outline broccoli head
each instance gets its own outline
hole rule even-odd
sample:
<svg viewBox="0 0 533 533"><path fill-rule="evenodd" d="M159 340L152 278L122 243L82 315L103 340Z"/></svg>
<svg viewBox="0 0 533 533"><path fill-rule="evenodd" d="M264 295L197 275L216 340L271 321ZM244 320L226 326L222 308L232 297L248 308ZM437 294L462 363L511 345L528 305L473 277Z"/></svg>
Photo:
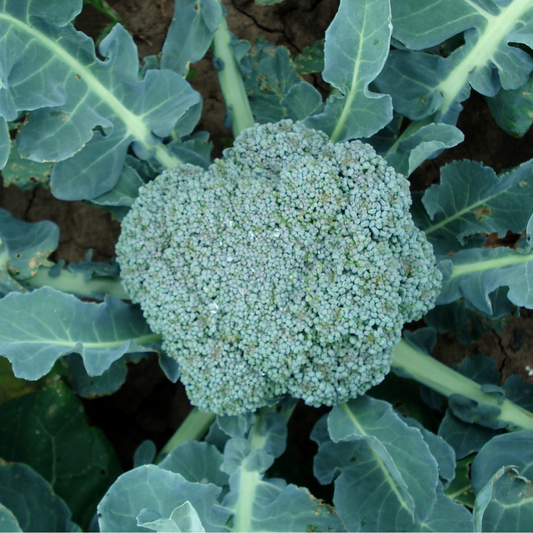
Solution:
<svg viewBox="0 0 533 533"><path fill-rule="evenodd" d="M185 164L166 171L142 188L139 196L123 222L117 252L125 287L134 301L139 303L153 331L162 334L164 349L179 362L182 379L191 402L203 410L230 415L260 408L287 393L313 406L337 404L354 398L380 382L389 371L395 344L399 341L403 323L418 319L434 305L441 279L431 247L420 230L415 227L408 209L411 202L407 179L395 172L370 146L359 141L333 144L325 134L287 120L274 124L257 125L242 132L232 148L206 170Z"/></svg>

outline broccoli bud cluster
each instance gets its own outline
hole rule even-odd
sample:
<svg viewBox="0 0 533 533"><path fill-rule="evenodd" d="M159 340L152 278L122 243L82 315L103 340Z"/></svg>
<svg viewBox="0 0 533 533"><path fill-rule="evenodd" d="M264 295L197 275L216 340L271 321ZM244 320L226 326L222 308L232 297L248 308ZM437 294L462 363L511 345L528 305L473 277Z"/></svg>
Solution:
<svg viewBox="0 0 533 533"><path fill-rule="evenodd" d="M442 281L429 243L413 223L409 210L411 202L407 179L395 172L370 146L359 141L332 143L325 134L287 120L274 124L257 125L244 131L227 151L206 170L187 164L168 170L142 188L138 198L123 222L117 252L125 287L134 302L139 303L153 331L162 334L165 351L179 361L182 379L191 402L203 410L230 415L259 408L287 393L313 406L338 404L360 395L381 381L390 370L393 348L399 340L403 323L421 318L434 304Z"/></svg>

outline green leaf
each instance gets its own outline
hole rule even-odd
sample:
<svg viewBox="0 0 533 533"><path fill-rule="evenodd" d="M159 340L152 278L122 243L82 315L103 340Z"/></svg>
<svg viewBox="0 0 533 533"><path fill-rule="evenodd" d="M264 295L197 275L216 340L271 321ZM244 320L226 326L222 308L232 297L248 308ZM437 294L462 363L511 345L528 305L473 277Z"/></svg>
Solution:
<svg viewBox="0 0 533 533"><path fill-rule="evenodd" d="M50 180L52 168L52 164L48 163L38 163L21 157L17 147L11 147L6 165L2 171L2 175L4 187L15 185L22 190L30 190L38 186L48 186Z"/></svg>
<svg viewBox="0 0 533 533"><path fill-rule="evenodd" d="M18 523L19 531L69 532L81 530L71 521L71 513L64 501L55 494L49 483L27 465L16 463L9 464L0 459L0 502L12 512Z"/></svg>
<svg viewBox="0 0 533 533"><path fill-rule="evenodd" d="M443 150L455 146L464 140L464 135L457 127L446 124L430 124L421 128L411 136L404 140L392 151L387 152L386 157L387 161L399 172L408 176L426 160L437 155Z"/></svg>
<svg viewBox="0 0 533 533"><path fill-rule="evenodd" d="M497 472L503 467L508 466L512 466L517 469L519 474L531 480L533 477L533 449L531 445L533 437L533 430L523 430L498 436L489 441L479 452L473 462L472 467L472 483L476 496L486 486Z"/></svg>
<svg viewBox="0 0 533 533"><path fill-rule="evenodd" d="M533 484L530 480L519 475L518 471L513 466L507 466L502 468L495 473L484 488L477 495L474 507L474 519L475 527L474 531L479 532L505 531L522 532L530 531L533 520Z"/></svg>
<svg viewBox="0 0 533 533"><path fill-rule="evenodd" d="M524 85L514 90L500 91L495 97L486 99L491 112L495 120L499 127L509 134L518 137L523 137L530 127L533 122L533 77L530 76L528 82Z"/></svg>
<svg viewBox="0 0 533 533"><path fill-rule="evenodd" d="M432 455L436 459L440 478L445 482L445 489L454 478L455 474L455 455L454 450L440 435L436 435L423 427L420 423L413 419L405 418L404 420L408 426L419 429Z"/></svg>
<svg viewBox="0 0 533 533"><path fill-rule="evenodd" d="M410 510L405 506L399 505L397 495L384 489L384 485L390 485L390 480L375 463L375 455L369 445L363 441L342 441L338 443L329 442L321 445L315 463L315 472L335 472L335 468L341 473L335 482L334 502L336 511L349 531L467 531L472 529L472 518L469 512L461 505L456 504L442 494L442 488L437 490L435 501L428 516L419 521L414 521ZM417 471L419 479L423 471Z"/></svg>
<svg viewBox="0 0 533 533"><path fill-rule="evenodd" d="M0 505L0 532L22 532L15 516L8 508L1 504Z"/></svg>
<svg viewBox="0 0 533 533"><path fill-rule="evenodd" d="M303 49L301 53L295 58L295 72L301 76L322 72L324 68L324 39L322 39Z"/></svg>
<svg viewBox="0 0 533 533"><path fill-rule="evenodd" d="M157 350L160 337L150 331L139 309L128 305L117 299L109 298L103 303L98 304L83 302L72 296L46 287L26 294L10 293L0 301L0 353L11 361L15 376L34 381L47 374L59 357L72 353L80 353L86 369L90 375L100 375L126 353L138 353Z"/></svg>
<svg viewBox="0 0 533 533"><path fill-rule="evenodd" d="M431 0L422 3L417 0L392 0L392 21L394 29L393 36L410 50L421 50L433 47L463 32L464 44L455 50L447 57L412 51L396 51L392 53L376 84L379 90L392 95L395 111L413 120L420 120L430 115L436 115L436 121L454 124L461 109L460 103L468 97L471 87L485 96L494 96L501 87L506 90L518 88L526 83L533 66L533 60L528 53L513 45L518 43L531 46L531 26L533 22L533 6L521 0L512 0L508 2L473 2L469 0Z"/></svg>
<svg viewBox="0 0 533 533"><path fill-rule="evenodd" d="M251 71L244 79L246 89L255 120L260 123L276 122L284 118L290 118L294 120L302 120L317 110L322 103L322 98L319 92L310 84L301 80L295 73L295 66L287 49L281 46L277 47L267 41L260 39L255 42L250 57L252 65Z"/></svg>
<svg viewBox="0 0 533 533"><path fill-rule="evenodd" d="M438 266L444 275L442 289L436 303L438 305L450 303L460 298L464 297L472 308L490 316L493 312L492 303L489 295L498 288L503 286L509 287L508 298L513 304L520 307L533 308L533 263L533 253L524 253L503 247L493 248L472 249L460 251L449 257L438 257Z"/></svg>
<svg viewBox="0 0 533 533"><path fill-rule="evenodd" d="M176 0L174 7L174 16L166 36L161 55L161 68L173 70L185 78L189 70L189 65L202 59L210 45L214 34L218 28L223 16L221 3L214 0Z"/></svg>
<svg viewBox="0 0 533 533"><path fill-rule="evenodd" d="M457 161L445 166L441 171L440 184L431 186L424 194L422 201L430 218L421 228L440 254L458 250L465 245L469 236L476 233L490 234L494 232L502 238L509 230L520 235L527 225L533 209L533 160L529 160L511 171L503 174L498 177L492 169L474 161Z"/></svg>
<svg viewBox="0 0 533 533"><path fill-rule="evenodd" d="M351 488L351 498L344 497L340 488L335 490L344 504L340 507L336 495L335 506L349 530L358 530L364 523L367 530L387 530L389 519L392 524L398 515L415 522L421 522L429 516L437 499L438 471L437 462L419 430L409 426L394 412L389 404L364 396L345 404L334 408L328 417L328 427L331 439L338 447L332 446L328 452L319 453L315 467L315 474L322 483L330 482L336 468L343 472L347 469L351 472L350 486L356 478L360 481ZM377 510L385 502L388 510L386 519ZM369 497L373 503L368 505L354 504L354 502L370 502Z"/></svg>
<svg viewBox="0 0 533 533"><path fill-rule="evenodd" d="M58 247L59 235L59 227L51 221L45 221L30 223L15 219L8 211L0 208L0 269L20 280L28 279L36 273L40 266L50 264L47 257Z"/></svg>
<svg viewBox="0 0 533 533"><path fill-rule="evenodd" d="M370 137L392 120L392 103L389 96L370 91L369 86L382 69L388 54L392 29L389 0L341 0L338 12L326 33L325 48L325 67L321 77L338 90L338 94L329 97L323 112L306 120L308 126L325 131L334 142L363 137Z"/></svg>
<svg viewBox="0 0 533 533"><path fill-rule="evenodd" d="M77 354L71 354L64 357L62 361L64 369L62 373L67 379L69 384L78 395L84 398L95 398L111 394L115 392L125 383L128 370L128 364L132 363L136 363L148 355L147 353L135 353L131 354L127 354L112 363L110 367L102 374L98 376L90 376L87 372L83 363L83 359Z"/></svg>
<svg viewBox="0 0 533 533"><path fill-rule="evenodd" d="M146 521L153 514L148 510L142 510L137 518L137 524L142 527L161 533L174 532L193 532L204 533L205 529L203 527L196 511L189 501L187 501L174 509L171 514L169 519L158 519L150 521Z"/></svg>
<svg viewBox="0 0 533 533"><path fill-rule="evenodd" d="M92 199L92 203L102 206L123 207L130 207L138 196L138 189L146 183L144 181L136 170L129 166L127 160L120 174L118 181L112 190L102 195Z"/></svg>
<svg viewBox="0 0 533 533"><path fill-rule="evenodd" d="M526 409L533 412L533 385L529 383L524 383L520 376L514 375L508 378L503 385L503 387L506 392L508 399Z"/></svg>
<svg viewBox="0 0 533 533"><path fill-rule="evenodd" d="M158 140L170 134L176 123L193 106L198 104L200 97L179 74L166 70L148 70L142 80L138 79L139 65L134 38L118 23L99 45L99 52L105 61L97 59L92 41L85 35L76 31L68 22L81 8L81 1L67 0L54 7L28 0L7 0L0 10L0 44L5 52L0 62L6 94L0 105L0 116L13 121L20 109L29 111L27 121L17 136L17 145L23 157L36 161L55 161L51 182L52 191L56 197L67 200L95 198L113 189L122 170L127 150L131 146L139 157L147 159L153 155L164 165L173 166L178 162Z"/></svg>
<svg viewBox="0 0 533 533"><path fill-rule="evenodd" d="M87 527L96 510L96 506L109 486L121 472L121 468L113 449L101 431L88 425L81 402L63 382L49 379L44 386L34 392L0 406L0 456L6 460L26 463L47 480L56 494L63 498L73 512L74 520L83 527Z"/></svg>
<svg viewBox="0 0 533 533"><path fill-rule="evenodd" d="M508 288L502 287L489 295L493 311L492 318L468 308L464 300L458 300L449 304L440 305L431 310L424 318L427 324L439 332L450 332L457 337L458 343L463 346L467 345L478 339L484 334L492 329L499 332L503 330L513 310L512 305L507 298Z"/></svg>
<svg viewBox="0 0 533 533"><path fill-rule="evenodd" d="M474 508L475 497L470 478L470 467L473 460L473 456L468 456L458 461L456 467L456 474L454 479L445 492L446 496L455 502L466 506L470 508Z"/></svg>
<svg viewBox="0 0 533 533"><path fill-rule="evenodd" d="M228 513L218 505L217 499L222 489L210 483L191 483L180 475L160 468L154 465L145 465L129 471L120 476L110 488L98 506L100 532L133 532L146 530L139 525L139 521L144 522L148 520L147 509L155 519L169 520L176 508L188 502L193 506L205 531L225 531L224 525L228 517Z"/></svg>
<svg viewBox="0 0 533 533"><path fill-rule="evenodd" d="M295 121L302 121L317 111L322 106L322 97L318 90L304 80L292 86L280 103L287 109L287 117Z"/></svg>
<svg viewBox="0 0 533 533"><path fill-rule="evenodd" d="M207 482L222 487L228 485L228 476L220 470L223 460L222 453L214 446L203 442L189 441L174 449L159 465L160 468L182 475L187 481L199 483L203 483Z"/></svg>
<svg viewBox="0 0 533 533"><path fill-rule="evenodd" d="M479 450L489 441L494 437L499 434L499 431L475 424L465 422L455 416L452 410L448 409L438 431L439 435L454 448L457 459L462 459Z"/></svg>

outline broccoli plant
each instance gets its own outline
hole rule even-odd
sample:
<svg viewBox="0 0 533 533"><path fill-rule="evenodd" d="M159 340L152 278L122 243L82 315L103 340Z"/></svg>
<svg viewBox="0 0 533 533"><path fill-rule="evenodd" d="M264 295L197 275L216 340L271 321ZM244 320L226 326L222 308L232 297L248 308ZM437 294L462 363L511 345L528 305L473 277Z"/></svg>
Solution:
<svg viewBox="0 0 533 533"><path fill-rule="evenodd" d="M183 164L165 172L141 189L139 196L123 221L117 253L126 290L141 307L153 331L162 334L164 351L177 359L190 402L204 410L231 416L258 409L287 393L313 406L341 404L364 393L389 373L393 349L400 339L403 323L419 319L434 305L442 275L436 267L431 246L412 220L407 179L395 172L373 148L358 141L335 144L324 134L287 120L244 129L231 148L208 170Z"/></svg>
<svg viewBox="0 0 533 533"><path fill-rule="evenodd" d="M60 201L80 200L108 211L122 224L114 261L53 262L50 258L59 243L59 228L49 220L29 224L0 209L0 353L3 357L0 454L0 523L12 531L526 531L533 522L532 484L533 386L514 375L503 382L493 359L482 356L465 359L459 367L449 368L430 355L439 332L451 332L465 343L481 331L505 327L504 318L532 308L533 159L500 175L475 161L455 161L442 168L440 183L411 196L408 178L423 162L464 141L457 121L472 89L485 97L497 123L510 135L523 136L531 125L533 2L521 0L342 0L324 38L293 58L285 47L237 40L230 32L220 0L178 0L161 54L140 60L129 30L116 22L96 46L71 23L82 10L83 0L5 0L0 7L0 162L4 184L15 183L22 188L45 187ZM88 423L80 400L111 394L125 382L127 367L155 352L169 381L181 381L194 408L161 450L147 439L135 451L132 469L123 472L104 434ZM211 159L207 133L198 130L202 99L190 84L191 66L210 51L226 107L225 123L235 138L219 159ZM310 438L316 445L311 492L306 486L312 471L293 472L294 447L288 446L294 411L315 416ZM118 15L103 1L89 3L118 22Z"/></svg>

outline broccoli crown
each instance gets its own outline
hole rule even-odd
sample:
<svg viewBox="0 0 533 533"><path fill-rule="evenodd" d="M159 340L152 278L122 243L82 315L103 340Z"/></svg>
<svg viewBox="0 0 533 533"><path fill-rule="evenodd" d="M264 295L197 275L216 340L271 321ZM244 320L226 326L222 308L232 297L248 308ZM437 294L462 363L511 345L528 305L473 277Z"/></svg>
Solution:
<svg viewBox="0 0 533 533"><path fill-rule="evenodd" d="M141 307L152 329L163 336L163 348L178 360L188 397L201 410L230 415L260 408L286 392L312 406L337 404L354 398L380 382L389 371L394 346L399 340L403 323L421 318L434 304L441 282L431 246L409 216L410 198L408 182L368 145L357 141L334 144L321 132L287 120L274 124L257 125L244 131L227 151L206 170L185 164L166 171L144 187L124 221L117 251L126 290Z"/></svg>

